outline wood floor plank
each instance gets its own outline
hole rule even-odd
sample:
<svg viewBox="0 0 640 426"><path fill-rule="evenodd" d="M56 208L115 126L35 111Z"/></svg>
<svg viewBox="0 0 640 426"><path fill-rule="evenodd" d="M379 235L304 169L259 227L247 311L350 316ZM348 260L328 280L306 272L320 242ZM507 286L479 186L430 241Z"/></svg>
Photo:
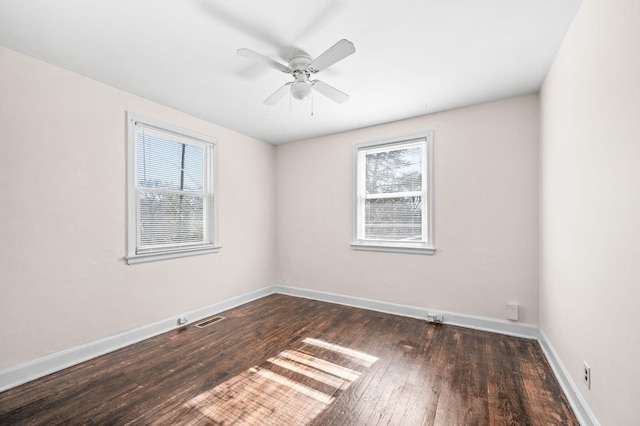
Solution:
<svg viewBox="0 0 640 426"><path fill-rule="evenodd" d="M438 351L444 348L440 345L436 345L440 338L442 327L437 325L433 325L425 328L425 332L421 339L423 343L422 348L418 356L421 367L421 374L416 377L416 382L415 387L410 396L409 402L402 418L397 424L403 424L420 425L432 422L435 417L435 410L429 411L430 402L434 397L434 390L437 386L433 372L435 366L432 361L442 354Z"/></svg>
<svg viewBox="0 0 640 426"><path fill-rule="evenodd" d="M425 425L549 424L578 425L577 421L536 341L472 330L284 295L272 295L222 313L225 319L204 328L189 325L0 393L0 424L33 425L74 424L153 425L272 424L347 425Z"/></svg>
<svg viewBox="0 0 640 426"><path fill-rule="evenodd" d="M400 387L392 398L396 408L389 417L388 424L411 424L409 419L416 407L415 403L422 388L425 384L423 379L429 375L429 365L425 362L421 362L426 346L418 342L429 342L428 331L436 326L428 328L420 327L424 330L416 332L417 339L414 341L401 341L400 344L404 352L404 357L407 358L406 379L401 388ZM417 424L418 420L412 420L413 424Z"/></svg>

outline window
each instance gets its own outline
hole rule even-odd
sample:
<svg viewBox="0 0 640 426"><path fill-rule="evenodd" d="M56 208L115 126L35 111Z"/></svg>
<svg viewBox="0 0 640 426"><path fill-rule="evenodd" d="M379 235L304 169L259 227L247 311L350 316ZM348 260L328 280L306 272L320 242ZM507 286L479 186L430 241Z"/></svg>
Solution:
<svg viewBox="0 0 640 426"><path fill-rule="evenodd" d="M353 249L431 254L435 252L433 241L432 143L433 135L432 130L420 134L359 145L354 148L355 178L354 225L354 235L352 245Z"/></svg>
<svg viewBox="0 0 640 426"><path fill-rule="evenodd" d="M128 114L128 254L126 258L128 264L214 252L218 251L216 221L217 198L215 177L216 157L216 143L214 139L148 119Z"/></svg>

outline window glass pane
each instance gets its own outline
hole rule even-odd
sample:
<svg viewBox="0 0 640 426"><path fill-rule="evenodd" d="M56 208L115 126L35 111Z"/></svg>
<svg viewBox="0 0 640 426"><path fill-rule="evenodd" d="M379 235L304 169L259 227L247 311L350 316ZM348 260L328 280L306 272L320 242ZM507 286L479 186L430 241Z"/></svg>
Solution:
<svg viewBox="0 0 640 426"><path fill-rule="evenodd" d="M422 196L407 197L372 199L366 200L365 205L365 238L377 240L410 241L420 241L422 237Z"/></svg>
<svg viewBox="0 0 640 426"><path fill-rule="evenodd" d="M137 143L137 164L138 170L137 183L139 187L203 192L203 182L204 148L184 143L177 140L171 140L171 135L165 135L145 129L141 129L136 133Z"/></svg>
<svg viewBox="0 0 640 426"><path fill-rule="evenodd" d="M204 236L204 198L200 196L177 194L147 192L141 191L139 195L140 222L139 243L144 246L153 245L168 245L186 243L196 243L203 242Z"/></svg>
<svg viewBox="0 0 640 426"><path fill-rule="evenodd" d="M405 148L366 154L366 194L392 193L415 191L422 191L422 147L411 147Z"/></svg>

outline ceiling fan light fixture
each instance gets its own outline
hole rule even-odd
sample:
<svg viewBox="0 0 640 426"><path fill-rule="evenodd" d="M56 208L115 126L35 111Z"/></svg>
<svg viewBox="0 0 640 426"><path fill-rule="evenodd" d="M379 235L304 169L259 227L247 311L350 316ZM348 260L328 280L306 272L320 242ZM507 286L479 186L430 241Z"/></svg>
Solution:
<svg viewBox="0 0 640 426"><path fill-rule="evenodd" d="M311 85L306 81L296 81L291 87L291 93L294 99L302 101L308 99L311 93Z"/></svg>

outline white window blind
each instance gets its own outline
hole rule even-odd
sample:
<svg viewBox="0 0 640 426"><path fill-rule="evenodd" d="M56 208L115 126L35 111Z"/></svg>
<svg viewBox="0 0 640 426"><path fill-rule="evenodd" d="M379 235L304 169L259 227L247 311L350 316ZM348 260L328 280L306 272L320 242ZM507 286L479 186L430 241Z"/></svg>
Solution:
<svg viewBox="0 0 640 426"><path fill-rule="evenodd" d="M215 248L216 239L215 216L214 152L215 143L202 137L194 137L187 132L157 123L130 117L130 146L134 159L130 187L130 231L130 244L128 260L153 255L196 253L200 250Z"/></svg>
<svg viewBox="0 0 640 426"><path fill-rule="evenodd" d="M423 241L422 210L422 203L424 195L422 182L423 178L422 167L423 146L414 144L410 146L406 145L398 148L392 148L371 152L363 151L366 172L365 199L365 233L364 238L369 240L412 241Z"/></svg>
<svg viewBox="0 0 640 426"><path fill-rule="evenodd" d="M354 248L378 246L383 247L417 249L432 248L430 172L431 132L420 136L372 144L356 146L356 187Z"/></svg>

